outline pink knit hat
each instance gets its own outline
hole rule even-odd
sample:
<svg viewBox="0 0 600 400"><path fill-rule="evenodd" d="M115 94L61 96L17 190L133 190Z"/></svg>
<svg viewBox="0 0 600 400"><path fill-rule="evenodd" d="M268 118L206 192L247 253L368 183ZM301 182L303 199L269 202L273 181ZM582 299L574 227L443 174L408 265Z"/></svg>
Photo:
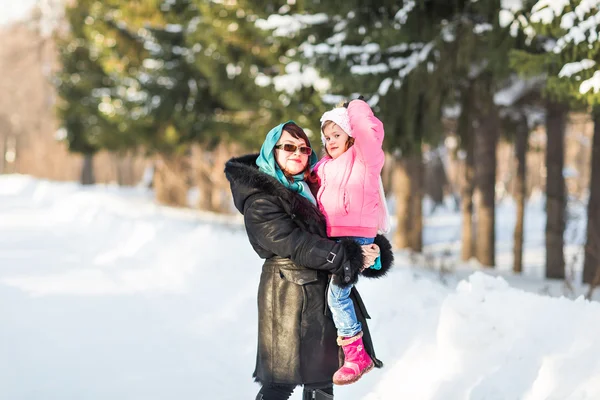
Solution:
<svg viewBox="0 0 600 400"><path fill-rule="evenodd" d="M331 121L338 125L341 129L351 137L353 136L348 113L348 109L344 107L338 107L324 113L320 120L321 124L321 137L323 145L325 145L325 137L323 131L323 126L327 121Z"/></svg>

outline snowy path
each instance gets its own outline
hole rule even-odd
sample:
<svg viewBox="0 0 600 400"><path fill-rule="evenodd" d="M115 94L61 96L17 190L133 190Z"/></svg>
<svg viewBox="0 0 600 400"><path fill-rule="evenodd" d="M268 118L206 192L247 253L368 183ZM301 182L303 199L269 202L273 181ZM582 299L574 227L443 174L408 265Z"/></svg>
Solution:
<svg viewBox="0 0 600 400"><path fill-rule="evenodd" d="M249 246L239 218L157 207L144 191L100 186L83 189L76 184L52 183L19 176L0 176L0 399L125 400L201 399L236 400L253 398L257 388L251 378L255 354L256 307L255 296L261 262ZM433 272L411 267L407 258L399 254L397 267L386 280L360 282L359 287L373 319L370 323L378 354L387 367L370 373L356 385L336 389L336 398L345 400L408 399L438 400L469 399L498 399L600 399L600 324L598 303L544 297L510 288L505 280L478 273L459 284L442 285ZM457 228L454 217L439 220L438 237L450 237ZM427 243L436 242L430 232ZM298 390L293 399L301 399Z"/></svg>

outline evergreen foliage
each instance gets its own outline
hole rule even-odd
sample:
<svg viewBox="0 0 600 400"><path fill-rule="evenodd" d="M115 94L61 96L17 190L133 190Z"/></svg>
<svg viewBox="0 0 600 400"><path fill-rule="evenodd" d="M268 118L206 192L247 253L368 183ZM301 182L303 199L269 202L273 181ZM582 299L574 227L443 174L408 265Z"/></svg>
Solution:
<svg viewBox="0 0 600 400"><path fill-rule="evenodd" d="M365 3L360 1L332 2L301 1L291 6L283 2L269 3L275 12L262 23L291 48L286 54L291 62L299 60L306 66L314 67L331 82L330 95L323 98L332 105L342 99L364 95L374 107L386 125L386 148L408 154L419 151L423 142L437 144L440 138L443 106L460 103L461 91L468 86L468 81L487 74L494 86L508 75L507 53L515 44L515 38L509 34L509 29L499 25L500 1L452 1L408 0L396 2L382 0Z"/></svg>
<svg viewBox="0 0 600 400"><path fill-rule="evenodd" d="M600 43L598 39L600 19L596 15L598 11L598 2L586 0L575 0L559 6L540 1L526 3L524 9L518 14L526 20L524 32L528 35L532 45L526 49L514 49L511 53L511 66L524 76L546 76L544 95L552 101L566 104L572 109L585 109L598 103L600 98L600 87L594 88L591 81L597 72L597 63L600 59Z"/></svg>
<svg viewBox="0 0 600 400"><path fill-rule="evenodd" d="M62 68L55 78L60 99L58 103L57 112L66 131L66 140L71 151L89 155L93 154L107 145L107 137L111 136L116 129L115 123L101 111L104 97L111 93L111 88L115 86L115 81L102 67L98 60L99 55L93 40L90 36L90 27L86 23L89 18L92 8L95 2L90 0L80 0L76 6L67 7L65 15L70 27L69 36L56 38L62 64Z"/></svg>
<svg viewBox="0 0 600 400"><path fill-rule="evenodd" d="M266 131L284 118L299 113L287 108L292 102L258 81L257 76L277 76L282 69L276 41L269 41L267 32L255 26L256 17L247 4L219 3L203 0L151 0L131 2L83 0L67 7L70 32L60 38L63 69L56 79L60 98L59 114L66 130L71 150L77 152L92 152L100 149L119 150L143 147L149 152L183 154L192 142L211 147L222 140L232 140L255 145L263 139ZM312 109L305 103L300 103L305 114Z"/></svg>

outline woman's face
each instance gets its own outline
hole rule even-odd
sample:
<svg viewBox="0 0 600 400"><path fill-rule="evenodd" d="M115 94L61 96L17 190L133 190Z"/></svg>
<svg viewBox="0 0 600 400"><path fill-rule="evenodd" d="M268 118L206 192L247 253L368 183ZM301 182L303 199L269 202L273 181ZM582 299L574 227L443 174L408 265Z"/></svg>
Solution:
<svg viewBox="0 0 600 400"><path fill-rule="evenodd" d="M347 143L349 139L349 135L339 126L334 123L328 125L324 128L323 132L325 139L325 143L328 154L334 159L335 159L344 153L347 149Z"/></svg>
<svg viewBox="0 0 600 400"><path fill-rule="evenodd" d="M282 135L276 145L277 146L287 144L293 145L297 147L295 152L290 152L283 149L283 146L275 149L275 159L281 170L291 175L295 175L301 173L305 169L309 159L309 155L300 152L300 147L308 147L307 143L302 139L294 138L290 133L283 129Z"/></svg>

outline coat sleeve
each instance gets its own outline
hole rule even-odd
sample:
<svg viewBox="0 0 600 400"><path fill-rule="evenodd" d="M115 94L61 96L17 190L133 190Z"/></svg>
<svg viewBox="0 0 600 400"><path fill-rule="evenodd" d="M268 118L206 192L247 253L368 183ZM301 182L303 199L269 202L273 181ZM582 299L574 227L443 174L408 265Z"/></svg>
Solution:
<svg viewBox="0 0 600 400"><path fill-rule="evenodd" d="M340 242L333 241L301 229L282 208L268 199L258 198L245 207L244 218L247 232L256 240L261 247L281 257L289 258L297 264L308 268L326 271L337 275L342 286L356 283L364 259L361 247L355 242L351 240L344 240Z"/></svg>
<svg viewBox="0 0 600 400"><path fill-rule="evenodd" d="M382 147L384 136L384 131L383 124L373 113L369 105L364 100L352 100L348 106L348 113L356 148L358 155L366 165L377 165L382 166L385 156Z"/></svg>

